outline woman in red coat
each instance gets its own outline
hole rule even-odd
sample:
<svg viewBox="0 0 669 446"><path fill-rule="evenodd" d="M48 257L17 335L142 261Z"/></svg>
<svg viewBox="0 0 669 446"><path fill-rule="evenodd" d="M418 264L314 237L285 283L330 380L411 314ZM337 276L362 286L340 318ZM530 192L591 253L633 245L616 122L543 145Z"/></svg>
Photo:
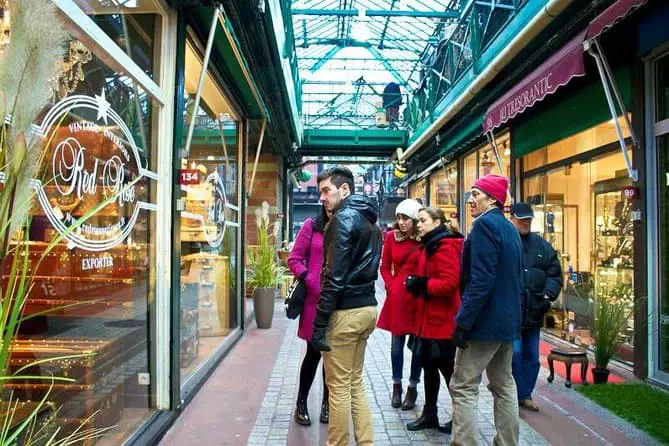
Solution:
<svg viewBox="0 0 669 446"><path fill-rule="evenodd" d="M413 352L419 355L424 371L425 404L421 417L406 426L408 430L413 431L429 428L437 428L443 432L450 433L452 425L450 421L440 428L437 415L437 401L440 382L439 371L448 384L453 372L456 349L452 342L455 325L455 317L460 305L460 268L464 237L453 228L446 226L447 220L442 210L434 207L419 210L417 227L421 242L420 254L416 274L406 278L406 289L416 297L417 307L415 322L415 339L411 346Z"/></svg>
<svg viewBox="0 0 669 446"><path fill-rule="evenodd" d="M391 362L392 368L393 390L391 403L394 408L400 407L404 410L414 409L417 395L417 385L420 379L421 367L417 355L412 355L409 384L404 402L402 402L402 376L404 360L404 348L407 334L412 334L414 327L415 298L405 289L404 282L408 276L415 273L417 262L419 243L416 239L416 226L418 211L422 206L416 200L408 199L399 203L396 208L396 229L387 233L385 239L380 269L386 288L386 299L379 317L378 327L391 332L392 336L391 347Z"/></svg>

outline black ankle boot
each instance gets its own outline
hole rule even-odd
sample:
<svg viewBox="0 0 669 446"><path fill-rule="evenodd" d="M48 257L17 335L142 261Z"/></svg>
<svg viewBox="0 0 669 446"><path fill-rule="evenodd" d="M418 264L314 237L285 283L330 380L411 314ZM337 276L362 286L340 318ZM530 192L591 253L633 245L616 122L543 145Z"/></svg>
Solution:
<svg viewBox="0 0 669 446"><path fill-rule="evenodd" d="M329 405L328 396L324 395L321 407L320 419L320 423L324 424L328 424L329 422Z"/></svg>
<svg viewBox="0 0 669 446"><path fill-rule="evenodd" d="M402 389L401 384L393 384L393 391L392 395L391 404L393 408L400 408L402 404Z"/></svg>
<svg viewBox="0 0 669 446"><path fill-rule="evenodd" d="M438 431L443 433L450 434L452 433L452 420L443 425L438 427Z"/></svg>
<svg viewBox="0 0 669 446"><path fill-rule="evenodd" d="M437 429L439 426L438 416L436 411L427 411L424 409L420 417L415 421L407 424L407 431L418 431L426 429Z"/></svg>
<svg viewBox="0 0 669 446"><path fill-rule="evenodd" d="M298 395L296 407L294 414L294 419L296 423L305 426L311 425L311 422L307 406L307 395Z"/></svg>
<svg viewBox="0 0 669 446"><path fill-rule="evenodd" d="M406 411L407 410L411 410L415 408L415 404L417 397L417 387L408 387L404 401L402 404L401 409Z"/></svg>

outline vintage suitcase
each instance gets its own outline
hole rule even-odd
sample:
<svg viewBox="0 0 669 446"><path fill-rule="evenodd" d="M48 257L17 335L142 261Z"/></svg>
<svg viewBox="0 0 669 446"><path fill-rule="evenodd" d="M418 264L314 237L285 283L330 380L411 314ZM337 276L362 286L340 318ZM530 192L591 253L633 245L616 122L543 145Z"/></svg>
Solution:
<svg viewBox="0 0 669 446"><path fill-rule="evenodd" d="M93 321L65 332L72 336L78 335L82 338L43 338L19 339L12 343L9 374L27 365L39 362L20 373L30 375L68 377L74 379L73 383L49 382L38 380L19 380L6 384L5 389L11 390L16 398L22 401L41 400L48 392L48 400L58 408L57 418L83 421L92 416L92 426L99 427L113 426L119 422L124 404L124 392L126 384L132 380L137 381L138 373L147 371L147 356L146 331L139 327L109 326L103 323ZM107 338L94 340L93 334Z"/></svg>
<svg viewBox="0 0 669 446"><path fill-rule="evenodd" d="M132 314L137 284L147 273L140 267L138 257L132 250L116 248L111 249L103 253L91 253L79 249L69 250L62 244L57 245L43 258L44 252L49 245L44 242L29 242L29 272L34 279L24 312L30 314L50 310L49 316L89 317L95 315L99 317L118 318L128 317ZM5 286L8 281L12 258L4 264L0 286Z"/></svg>

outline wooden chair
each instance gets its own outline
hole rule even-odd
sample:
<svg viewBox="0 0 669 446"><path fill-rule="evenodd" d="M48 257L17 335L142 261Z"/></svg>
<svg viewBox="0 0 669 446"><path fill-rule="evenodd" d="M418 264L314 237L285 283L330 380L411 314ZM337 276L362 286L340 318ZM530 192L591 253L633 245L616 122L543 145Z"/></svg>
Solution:
<svg viewBox="0 0 669 446"><path fill-rule="evenodd" d="M547 379L549 383L552 383L554 379L554 361L559 361L565 363L566 369L566 377L565 386L570 388L572 384L571 379L571 368L573 363L580 363L581 367L581 381L583 385L588 385L586 378L589 362L585 349L577 347L559 347L551 350L551 353L547 356L550 374Z"/></svg>

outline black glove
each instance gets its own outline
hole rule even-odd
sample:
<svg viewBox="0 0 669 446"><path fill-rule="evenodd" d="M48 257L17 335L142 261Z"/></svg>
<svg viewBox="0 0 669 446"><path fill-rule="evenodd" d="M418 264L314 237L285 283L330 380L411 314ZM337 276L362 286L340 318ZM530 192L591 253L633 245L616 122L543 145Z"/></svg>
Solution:
<svg viewBox="0 0 669 446"><path fill-rule="evenodd" d="M465 339L466 332L465 331L462 327L458 326L456 326L456 328L454 332L452 341L454 345L458 348L463 349L467 349L468 345Z"/></svg>
<svg viewBox="0 0 669 446"><path fill-rule="evenodd" d="M322 327L322 329L315 327L312 335L311 342L312 346L318 351L323 352L327 352L331 351L330 346L326 344L326 329Z"/></svg>
<svg viewBox="0 0 669 446"><path fill-rule="evenodd" d="M410 292L416 297L427 297L427 277L421 277L409 275L405 281L405 285L406 289Z"/></svg>

